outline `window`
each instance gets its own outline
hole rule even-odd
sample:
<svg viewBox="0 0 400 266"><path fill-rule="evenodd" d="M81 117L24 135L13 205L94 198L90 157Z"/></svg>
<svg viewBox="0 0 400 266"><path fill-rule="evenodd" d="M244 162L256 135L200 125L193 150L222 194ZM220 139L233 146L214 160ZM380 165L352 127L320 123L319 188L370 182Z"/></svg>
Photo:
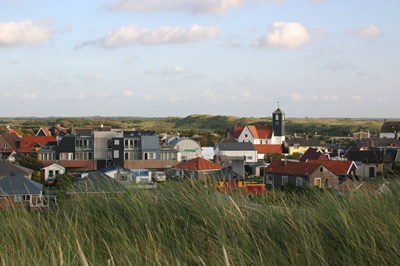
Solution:
<svg viewBox="0 0 400 266"><path fill-rule="evenodd" d="M129 140L126 139L124 142L124 146L127 147L129 144Z"/></svg>
<svg viewBox="0 0 400 266"><path fill-rule="evenodd" d="M120 158L119 157L119 151L118 150L114 150L113 155L115 156L112 156L116 159Z"/></svg>
<svg viewBox="0 0 400 266"><path fill-rule="evenodd" d="M322 174L323 170L323 167L320 167L320 171Z"/></svg>
<svg viewBox="0 0 400 266"><path fill-rule="evenodd" d="M321 178L315 178L314 181L314 186L320 188L321 186Z"/></svg>
<svg viewBox="0 0 400 266"><path fill-rule="evenodd" d="M284 185L288 183L288 176L282 176L282 185Z"/></svg>
<svg viewBox="0 0 400 266"><path fill-rule="evenodd" d="M327 179L329 178L325 179L325 188L328 188L329 186L329 179Z"/></svg>
<svg viewBox="0 0 400 266"><path fill-rule="evenodd" d="M17 202L21 202L22 200L22 195L15 195L14 197L14 201Z"/></svg>
<svg viewBox="0 0 400 266"><path fill-rule="evenodd" d="M134 140L134 146L135 148L139 148L140 147L140 143L139 140Z"/></svg>
<svg viewBox="0 0 400 266"><path fill-rule="evenodd" d="M14 197L14 201L17 202L29 202L30 200L30 195L15 195Z"/></svg>
<svg viewBox="0 0 400 266"><path fill-rule="evenodd" d="M125 160L129 160L129 153L125 152L124 154L124 158Z"/></svg>
<svg viewBox="0 0 400 266"><path fill-rule="evenodd" d="M296 186L299 187L303 187L304 180L302 179L304 178L298 177L296 179Z"/></svg>
<svg viewBox="0 0 400 266"><path fill-rule="evenodd" d="M119 145L119 140L117 139L114 140L114 145Z"/></svg>
<svg viewBox="0 0 400 266"><path fill-rule="evenodd" d="M247 138L248 136L248 134L243 135Z"/></svg>

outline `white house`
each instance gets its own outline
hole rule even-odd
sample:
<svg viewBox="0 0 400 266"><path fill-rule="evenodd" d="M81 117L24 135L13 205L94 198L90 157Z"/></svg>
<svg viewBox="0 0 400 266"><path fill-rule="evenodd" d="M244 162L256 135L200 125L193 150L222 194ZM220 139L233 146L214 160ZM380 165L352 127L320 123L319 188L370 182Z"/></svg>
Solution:
<svg viewBox="0 0 400 266"><path fill-rule="evenodd" d="M41 168L40 173L41 180L47 180L48 178L57 177L57 175L65 174L65 168L62 164L58 163L52 163L52 164L45 167Z"/></svg>
<svg viewBox="0 0 400 266"><path fill-rule="evenodd" d="M240 134L238 138L238 142L250 142L254 144L271 144L272 133L273 133L272 127L267 126L251 125L249 126L245 126Z"/></svg>
<svg viewBox="0 0 400 266"><path fill-rule="evenodd" d="M255 149L252 143L250 142L220 142L215 145L214 149L215 153L216 156L225 157L232 157L237 158L239 157L244 158L246 163L253 163L258 161L257 151Z"/></svg>
<svg viewBox="0 0 400 266"><path fill-rule="evenodd" d="M177 154L177 158L178 162L187 161L200 157L202 157L202 150L200 144L196 141L189 138L182 138L178 135L168 139L167 144L171 146L173 148L178 151Z"/></svg>
<svg viewBox="0 0 400 266"><path fill-rule="evenodd" d="M250 142L256 145L260 145L271 144L281 145L285 140L285 113L278 108L273 112L272 117L272 125L268 126L262 125L249 125L245 126L237 125L229 132L229 136L235 139L239 142Z"/></svg>

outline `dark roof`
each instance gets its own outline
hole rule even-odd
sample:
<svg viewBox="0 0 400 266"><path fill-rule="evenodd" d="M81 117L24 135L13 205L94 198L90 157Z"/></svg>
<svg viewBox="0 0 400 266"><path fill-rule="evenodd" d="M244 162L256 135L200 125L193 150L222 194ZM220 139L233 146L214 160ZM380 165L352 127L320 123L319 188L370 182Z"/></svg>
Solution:
<svg viewBox="0 0 400 266"><path fill-rule="evenodd" d="M380 133L390 133L399 132L400 130L400 121L387 121L386 123L385 121L381 128Z"/></svg>
<svg viewBox="0 0 400 266"><path fill-rule="evenodd" d="M244 180L244 177L233 170L232 167L226 167L222 169L222 174L219 179L228 180Z"/></svg>
<svg viewBox="0 0 400 266"><path fill-rule="evenodd" d="M286 141L286 144L289 146L293 146L294 144L298 144L301 146L321 146L321 142L319 138L291 138Z"/></svg>
<svg viewBox="0 0 400 266"><path fill-rule="evenodd" d="M306 162L309 160L328 160L329 158L323 153L317 149L313 148L308 148L306 152L301 156L300 161L302 162Z"/></svg>
<svg viewBox="0 0 400 266"><path fill-rule="evenodd" d="M66 135L68 136L64 136L59 142L56 148L57 155L58 154L64 152L75 152L75 136L71 135Z"/></svg>
<svg viewBox="0 0 400 266"><path fill-rule="evenodd" d="M365 151L353 150L349 150L345 155L346 158L352 161L358 162L369 163L382 163L383 161L383 152L379 151L371 150Z"/></svg>
<svg viewBox="0 0 400 266"><path fill-rule="evenodd" d="M9 175L0 179L0 195L12 195L21 194L25 195L34 194L41 194L42 188L43 190L43 186L39 183L29 179L24 176L20 175Z"/></svg>
<svg viewBox="0 0 400 266"><path fill-rule="evenodd" d="M251 142L220 142L216 144L216 147L221 151L239 151L256 150Z"/></svg>
<svg viewBox="0 0 400 266"><path fill-rule="evenodd" d="M124 138L133 137L138 137L142 135L155 135L155 131L135 131L129 130L131 131L123 131L123 134Z"/></svg>
<svg viewBox="0 0 400 266"><path fill-rule="evenodd" d="M388 138L366 138L359 140L355 140L354 143L357 147L400 147L400 140Z"/></svg>
<svg viewBox="0 0 400 266"><path fill-rule="evenodd" d="M283 114L285 113L281 111L280 108L278 108L272 113L275 114Z"/></svg>
<svg viewBox="0 0 400 266"><path fill-rule="evenodd" d="M124 186L116 180L103 173L99 172L92 172L87 176L77 181L72 184L72 189L74 192L85 193L107 193L124 192Z"/></svg>
<svg viewBox="0 0 400 266"><path fill-rule="evenodd" d="M25 176L30 175L34 172L32 169L27 168L20 165L14 164L10 162L4 161L0 161L0 176L5 176L13 174L21 175Z"/></svg>

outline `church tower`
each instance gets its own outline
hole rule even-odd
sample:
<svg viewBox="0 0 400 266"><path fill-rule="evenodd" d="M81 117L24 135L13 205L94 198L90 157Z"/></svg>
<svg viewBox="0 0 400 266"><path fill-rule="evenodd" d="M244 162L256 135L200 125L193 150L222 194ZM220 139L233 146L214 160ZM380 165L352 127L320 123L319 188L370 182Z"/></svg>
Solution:
<svg viewBox="0 0 400 266"><path fill-rule="evenodd" d="M285 140L285 113L280 110L279 105L279 101L278 103L278 107L272 114L272 121L273 135L272 144L282 144Z"/></svg>

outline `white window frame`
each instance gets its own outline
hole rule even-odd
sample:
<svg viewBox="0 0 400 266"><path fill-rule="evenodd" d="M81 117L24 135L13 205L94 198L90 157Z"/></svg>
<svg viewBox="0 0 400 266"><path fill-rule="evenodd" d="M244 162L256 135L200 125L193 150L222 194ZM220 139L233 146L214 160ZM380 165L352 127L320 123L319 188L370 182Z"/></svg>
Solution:
<svg viewBox="0 0 400 266"><path fill-rule="evenodd" d="M289 177L287 176L282 176L282 185L284 185L288 183L289 183ZM286 182L284 181L286 178Z"/></svg>
<svg viewBox="0 0 400 266"><path fill-rule="evenodd" d="M119 150L114 150L113 152L113 156L115 159L119 159Z"/></svg>

